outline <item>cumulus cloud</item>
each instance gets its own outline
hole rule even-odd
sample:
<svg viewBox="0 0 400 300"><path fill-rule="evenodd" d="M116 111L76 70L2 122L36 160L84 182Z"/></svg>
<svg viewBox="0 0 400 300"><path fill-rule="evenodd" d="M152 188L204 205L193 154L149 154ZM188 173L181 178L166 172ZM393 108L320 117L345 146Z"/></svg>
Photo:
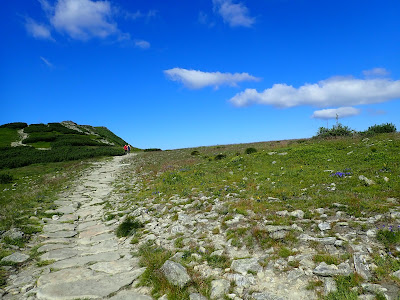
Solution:
<svg viewBox="0 0 400 300"><path fill-rule="evenodd" d="M228 24L232 27L239 27L241 26L246 27L250 27L255 23L255 18L249 16L249 10L244 4L240 3L232 3L232 0L213 0L213 5L214 11L218 13L223 18L224 22Z"/></svg>
<svg viewBox="0 0 400 300"><path fill-rule="evenodd" d="M339 107L341 108L331 109L326 109L314 111L312 118L325 119L333 119L337 117L341 118L359 115L361 112L361 110L353 107Z"/></svg>
<svg viewBox="0 0 400 300"><path fill-rule="evenodd" d="M272 87L260 92L254 89L247 89L231 98L230 102L237 106L244 106L252 104L261 104L284 108L306 105L318 107L331 107L350 106L385 102L393 99L400 98L400 80L395 81L387 78L363 79L358 79L350 77L334 77L330 79L320 81L314 84L306 84L298 88L285 84L274 84Z"/></svg>
<svg viewBox="0 0 400 300"><path fill-rule="evenodd" d="M222 85L236 86L238 82L245 81L257 81L260 79L246 73L234 73L208 72L204 72L197 70L191 70L179 68L172 68L174 69L165 70L164 73L169 79L173 81L177 81L183 83L187 88L194 89L199 89L208 86L213 86L215 89Z"/></svg>
<svg viewBox="0 0 400 300"><path fill-rule="evenodd" d="M150 48L150 43L148 41L142 40L135 40L134 43L135 41L135 46L142 49L146 49Z"/></svg>
<svg viewBox="0 0 400 300"><path fill-rule="evenodd" d="M51 24L60 32L64 32L74 39L86 40L93 37L104 38L119 32L117 26L112 19L112 12L110 3L106 1L76 0L58 0L55 6L53 15L50 20Z"/></svg>
<svg viewBox="0 0 400 300"><path fill-rule="evenodd" d="M385 68L374 68L370 70L365 70L363 71L363 75L367 77L382 77L390 75L390 71L389 73Z"/></svg>
<svg viewBox="0 0 400 300"><path fill-rule="evenodd" d="M37 39L54 40L51 34L51 33L50 29L46 26L42 24L40 24L33 20L29 18L26 18L25 26L28 33L33 37Z"/></svg>

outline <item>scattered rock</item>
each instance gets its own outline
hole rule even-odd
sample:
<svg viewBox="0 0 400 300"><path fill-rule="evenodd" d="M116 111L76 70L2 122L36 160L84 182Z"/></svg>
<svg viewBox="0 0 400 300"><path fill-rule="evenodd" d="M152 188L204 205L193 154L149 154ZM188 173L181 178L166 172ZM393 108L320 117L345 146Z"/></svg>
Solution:
<svg viewBox="0 0 400 300"><path fill-rule="evenodd" d="M258 263L258 259L256 258L246 258L244 259L234 260L231 265L231 269L236 272L244 275L248 274L248 271L254 272L256 273L262 270L262 266Z"/></svg>
<svg viewBox="0 0 400 300"><path fill-rule="evenodd" d="M224 279L218 279L220 280L215 280L211 282L211 299L217 299L222 297L229 292L230 283L228 280Z"/></svg>
<svg viewBox="0 0 400 300"><path fill-rule="evenodd" d="M341 263L341 264L337 266L332 264L333 265L329 265L324 262L321 262L313 271L314 274L322 276L330 276L343 275L347 276L351 273L351 269L349 264L347 263Z"/></svg>
<svg viewBox="0 0 400 300"><path fill-rule="evenodd" d="M2 236L4 239L4 237L8 238L12 240L16 240L21 239L24 237L24 233L19 229L17 228L13 228L5 232Z"/></svg>
<svg viewBox="0 0 400 300"><path fill-rule="evenodd" d="M162 265L161 270L169 282L180 287L184 287L191 279L186 270L182 265L176 262L169 260L168 260Z"/></svg>
<svg viewBox="0 0 400 300"><path fill-rule="evenodd" d="M359 178L359 180L361 180L365 182L368 186L375 184L375 183L374 181L369 179L363 175L360 175Z"/></svg>

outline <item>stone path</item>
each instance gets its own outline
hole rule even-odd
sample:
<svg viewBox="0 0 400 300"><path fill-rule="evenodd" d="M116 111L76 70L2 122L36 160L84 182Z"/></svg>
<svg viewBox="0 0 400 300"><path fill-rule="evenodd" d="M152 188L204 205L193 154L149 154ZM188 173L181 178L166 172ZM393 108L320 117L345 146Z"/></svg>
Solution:
<svg viewBox="0 0 400 300"><path fill-rule="evenodd" d="M115 157L112 161L97 163L94 169L81 178L78 183L68 195L55 201L58 207L53 213L53 218L47 219L40 237L42 245L38 250L41 254L40 259L51 264L44 267L27 269L12 277L12 284L7 287L8 294L4 295L3 299L64 299L141 299L145 300L153 298L134 288L136 279L143 273L144 269L139 267L137 258L130 254L130 244L123 239L119 239L115 236L114 232L117 225L115 220L107 222L102 221L104 212L103 203L111 197L115 175L123 165L123 157Z"/></svg>

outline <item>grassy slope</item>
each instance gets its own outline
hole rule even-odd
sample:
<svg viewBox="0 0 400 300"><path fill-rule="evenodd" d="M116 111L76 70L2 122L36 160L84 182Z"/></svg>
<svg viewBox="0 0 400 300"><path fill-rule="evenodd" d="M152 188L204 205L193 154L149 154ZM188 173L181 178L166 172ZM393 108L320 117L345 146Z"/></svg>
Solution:
<svg viewBox="0 0 400 300"><path fill-rule="evenodd" d="M17 141L19 137L17 130L18 129L4 128L0 128L0 147L8 147L12 144L10 143Z"/></svg>
<svg viewBox="0 0 400 300"><path fill-rule="evenodd" d="M265 212L266 208L271 209L271 204L265 201L270 197L275 197L286 201L275 203L275 210L288 209L291 205L304 209L331 205L335 202L349 205L349 213L357 215L388 211L390 205L385 201L389 197L400 198L399 163L400 138L398 133L378 135L369 139L351 138L328 140L311 140L272 142L242 145L232 145L160 152L146 153L140 166L150 174L146 176L150 190L142 192L142 197L153 197L160 194L165 198L174 194L189 197L194 193L193 188L200 190L208 196L219 197L234 193L242 200L234 204L237 209L251 208L258 212ZM361 174L377 183L369 187L359 178ZM255 147L258 152L247 155L243 152L249 147ZM221 153L227 157L216 161L215 156ZM199 150L200 156L191 155L192 150Z"/></svg>

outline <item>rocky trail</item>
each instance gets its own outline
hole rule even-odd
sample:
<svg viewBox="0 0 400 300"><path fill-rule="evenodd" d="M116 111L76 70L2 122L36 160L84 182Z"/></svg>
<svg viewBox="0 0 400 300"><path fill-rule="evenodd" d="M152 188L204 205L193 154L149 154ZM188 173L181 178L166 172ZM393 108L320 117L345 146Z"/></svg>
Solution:
<svg viewBox="0 0 400 300"><path fill-rule="evenodd" d="M37 251L42 253L40 257L41 261L54 262L44 267L27 266L19 273L11 276L2 299L100 299L104 298L117 299L151 299L151 297L141 294L137 291L128 288L145 269L138 267L138 259L131 256L131 247L124 240L120 240L114 235L115 222L102 222L103 208L101 204L111 196L112 184L116 175L123 165L122 161L123 157L115 157L112 161L96 164L90 172L83 176L72 190L54 202L59 206L54 212L53 219L47 219L42 232L36 242L43 244ZM14 258L7 258L8 261L22 262L27 259L27 255L21 254L13 254Z"/></svg>
<svg viewBox="0 0 400 300"><path fill-rule="evenodd" d="M18 273L11 276L2 299L140 299L152 299L150 287L137 287L138 278L146 269L139 266L139 257L131 254L150 241L174 254L160 270L171 284L183 287L191 281L193 272L204 278L211 278L209 295L211 299L236 299L275 300L318 299L316 291L323 295L337 289L334 276L358 273L363 279L360 299L374 299L378 293L389 299L398 299L399 289L395 284L383 285L370 282L374 265L371 257L376 249L382 248L376 241L376 229L367 229L381 224L383 219L398 222L400 215L398 209L387 214L368 218L355 218L343 212L339 204L330 208L319 208L312 212L316 217L308 220L302 210L276 212L281 216L285 216L295 221L290 226L274 225L267 220L258 220L271 239L282 240L295 231L299 244L286 255L277 256L273 249L252 248L235 245L222 227L222 223L230 229L249 227L253 216L250 210L247 215L239 214L228 220L223 220L224 201L202 195L190 200L177 196L164 200L146 199L142 201L122 202L123 196L134 193L145 187L141 180L128 172L132 172L129 166L134 163L133 155L115 157L112 161L96 163L73 187L62 193L55 203L59 206L53 213L53 218L44 220L43 231L34 243L43 245L37 251L41 253L40 260L50 264L40 267L28 265ZM128 215L143 223L144 229L135 243L131 243L132 238L116 238L115 229ZM322 249L331 256L346 257L339 264L329 264L315 261L314 256L318 253L317 249ZM208 299L198 291L190 287L190 300ZM222 257L228 258L229 267L221 267L211 262ZM14 254L13 260L20 263L30 258L23 254ZM351 223L365 225L365 230L354 230ZM306 289L310 282L320 283L316 289ZM116 217L108 221L103 217L108 214ZM128 179L128 183L116 183L117 178L122 181ZM400 278L400 270L392 275ZM387 199L397 203L398 199ZM168 299L165 295L157 299ZM212 248L214 253L207 253Z"/></svg>

